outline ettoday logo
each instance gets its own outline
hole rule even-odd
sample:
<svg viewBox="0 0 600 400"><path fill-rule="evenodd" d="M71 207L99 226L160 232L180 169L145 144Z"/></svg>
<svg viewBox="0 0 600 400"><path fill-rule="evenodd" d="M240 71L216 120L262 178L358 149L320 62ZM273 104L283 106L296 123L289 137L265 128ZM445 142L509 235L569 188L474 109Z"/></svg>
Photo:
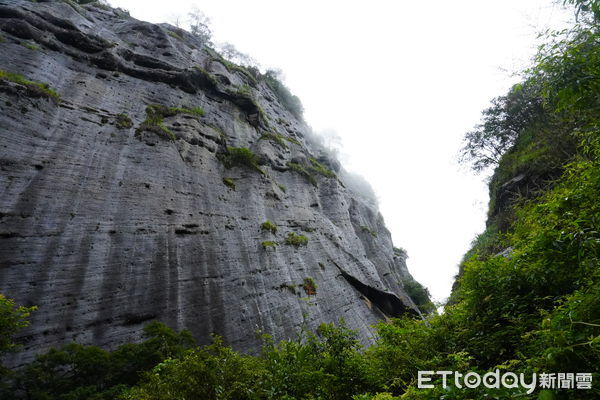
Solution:
<svg viewBox="0 0 600 400"><path fill-rule="evenodd" d="M541 373L539 374L533 373L530 378L526 378L524 373L517 374L510 372L501 373L499 369L482 375L475 372L462 373L454 371L418 371L418 388L429 389L436 387L431 381L437 376L441 376L443 388L447 388L449 381L454 383L455 386L460 389L465 388L473 389L483 385L488 388L492 389L507 388L521 388L526 389L527 394L531 394L536 388L547 389L592 389L592 373Z"/></svg>

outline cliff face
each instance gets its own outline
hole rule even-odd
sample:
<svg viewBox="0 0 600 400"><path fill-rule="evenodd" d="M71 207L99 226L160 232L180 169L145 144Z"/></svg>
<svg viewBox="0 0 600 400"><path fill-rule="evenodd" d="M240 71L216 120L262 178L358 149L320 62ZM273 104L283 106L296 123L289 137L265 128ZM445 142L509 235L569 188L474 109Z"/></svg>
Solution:
<svg viewBox="0 0 600 400"><path fill-rule="evenodd" d="M366 343L372 335L370 325L384 317L418 312L401 285L409 275L403 257L394 255L391 238L378 211L345 186L339 164L305 139L310 129L287 110L266 81L220 59L190 35L173 27L137 21L117 11L93 6L78 7L62 2L39 3L0 0L0 70L22 74L26 81L3 74L0 81L0 292L24 305L38 305L30 327L22 332L24 350L13 363L29 362L34 354L70 341L111 347L139 339L145 322L156 318L177 329L188 328L204 344L213 331L238 350L251 351L257 345L256 329L271 333L278 339L293 336L304 322L310 327L344 318ZM285 244L289 233L307 236L306 245ZM57 100L47 89L32 82L46 83L61 96ZM260 227L267 219L277 226L276 232ZM234 148L249 148L257 159L250 155Z"/></svg>

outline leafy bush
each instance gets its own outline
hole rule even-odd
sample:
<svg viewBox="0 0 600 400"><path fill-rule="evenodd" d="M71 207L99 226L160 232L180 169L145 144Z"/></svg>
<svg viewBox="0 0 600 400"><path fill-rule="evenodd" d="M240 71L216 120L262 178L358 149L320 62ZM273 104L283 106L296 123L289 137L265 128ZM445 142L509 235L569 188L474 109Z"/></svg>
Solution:
<svg viewBox="0 0 600 400"><path fill-rule="evenodd" d="M25 47L31 50L36 51L40 51L41 49L40 47L35 44L26 42L22 42L21 44Z"/></svg>
<svg viewBox="0 0 600 400"><path fill-rule="evenodd" d="M310 277L306 277L308 278L304 278L303 284L303 288L308 296L316 295L317 287L316 281L312 278Z"/></svg>
<svg viewBox="0 0 600 400"><path fill-rule="evenodd" d="M273 234L276 234L277 230L277 225L268 220L261 224L261 229L264 230L269 231Z"/></svg>
<svg viewBox="0 0 600 400"><path fill-rule="evenodd" d="M219 156L223 164L227 168L232 168L237 166L249 168L257 171L264 175L264 171L258 166L258 160L254 153L248 148L244 148L228 147L224 153Z"/></svg>
<svg viewBox="0 0 600 400"><path fill-rule="evenodd" d="M170 400L175 398L186 399L252 399L264 397L265 391L261 386L264 368L261 361L253 357L241 355L230 348L223 346L220 337L215 337L213 345L195 349L178 359L167 359L155 367L151 373L146 374L142 384L128 392L122 399L141 400Z"/></svg>
<svg viewBox="0 0 600 400"><path fill-rule="evenodd" d="M164 125L164 121L163 117L159 114L154 113L151 108L147 108L147 118L140 125L136 130L137 135L144 130L156 133L159 137L175 141L177 138L173 132L166 126Z"/></svg>
<svg viewBox="0 0 600 400"><path fill-rule="evenodd" d="M303 235L299 235L293 232L289 232L285 240L285 244L288 245L292 245L296 247L302 246L306 246L308 242L308 238L307 237Z"/></svg>
<svg viewBox="0 0 600 400"><path fill-rule="evenodd" d="M432 313L436 311L435 305L431 301L431 296L428 289L415 280L411 278L407 278L403 280L403 287L406 292L416 305L423 314L427 314Z"/></svg>
<svg viewBox="0 0 600 400"><path fill-rule="evenodd" d="M269 118L255 98L249 85L243 85L236 88L236 89L229 88L225 89L229 99L248 115L259 115L259 120L253 125L257 126L260 121L268 124Z"/></svg>
<svg viewBox="0 0 600 400"><path fill-rule="evenodd" d="M172 107L166 106L159 104L152 104L147 107L146 112L149 116L150 114L159 116L163 118L174 116L181 114L187 114L196 116L201 117L205 114L204 110L200 107L189 108L181 107Z"/></svg>
<svg viewBox="0 0 600 400"><path fill-rule="evenodd" d="M17 346L14 342L12 338L19 330L29 325L27 319L34 310L38 309L35 306L31 307L16 306L14 300L6 298L4 295L0 294L0 356L3 356L7 352L16 350ZM2 372L0 366L0 373Z"/></svg>
<svg viewBox="0 0 600 400"><path fill-rule="evenodd" d="M276 242L272 241L263 241L262 240L261 245L265 250L269 248L276 248L278 244Z"/></svg>
<svg viewBox="0 0 600 400"><path fill-rule="evenodd" d="M199 77L202 82L203 86L213 91L217 89L219 85L219 82L216 77L204 69L196 65L193 69L199 73Z"/></svg>

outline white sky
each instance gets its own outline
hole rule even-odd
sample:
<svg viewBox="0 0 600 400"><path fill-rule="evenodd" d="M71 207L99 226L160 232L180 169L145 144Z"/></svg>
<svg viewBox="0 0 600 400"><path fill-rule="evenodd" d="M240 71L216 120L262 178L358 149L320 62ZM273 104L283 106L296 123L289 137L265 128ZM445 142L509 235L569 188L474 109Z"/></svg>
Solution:
<svg viewBox="0 0 600 400"><path fill-rule="evenodd" d="M408 249L408 268L415 278L429 288L434 300L443 301L449 294L460 261L476 234L483 231L488 199L485 179L457 166L456 157L464 133L479 122L480 114L492 98L503 94L519 79L512 74L527 66L538 44L537 33L549 27L560 27L569 14L551 0L515 0L347 1L218 0L188 1L110 0L111 5L128 9L133 17L153 22L173 22L177 15L185 17L195 5L210 18L215 41L232 43L240 50L251 55L263 66L280 68L284 71L287 86L304 102L306 121L317 131L335 131L342 139L341 159L346 169L361 174L370 182L378 196L381 210L396 246Z"/></svg>

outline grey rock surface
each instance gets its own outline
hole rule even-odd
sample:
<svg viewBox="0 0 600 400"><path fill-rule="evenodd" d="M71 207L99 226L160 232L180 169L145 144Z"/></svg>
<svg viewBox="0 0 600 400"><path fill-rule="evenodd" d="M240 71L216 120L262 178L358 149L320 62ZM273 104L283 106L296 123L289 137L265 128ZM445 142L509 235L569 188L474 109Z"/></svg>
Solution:
<svg viewBox="0 0 600 400"><path fill-rule="evenodd" d="M177 329L189 328L202 344L210 342L210 332L223 335L225 342L242 351L254 352L258 344L256 329L273 334L276 340L293 337L303 323L312 328L323 322L336 322L342 317L366 344L373 336L371 325L386 317L419 312L401 286L408 273L403 257L394 256L391 237L374 205L344 185L342 174L330 178L315 171L312 159L339 173L339 163L307 140L308 126L289 112L266 82L223 62L187 32L165 24L157 25L135 20L117 10L55 2L0 1L0 69L23 75L28 80L45 83L61 95L60 102L34 92L28 86L0 78L0 292L24 305L38 305L30 327L20 333L24 351L7 361L15 365L30 361L36 354L71 341L114 348L122 343L139 340L145 323L156 318ZM182 111L164 117L163 124L174 136L174 141L158 125L143 125L150 104L205 110L203 117ZM256 154L262 171L241 164L227 169L221 160L230 147L247 147ZM285 245L285 239L290 232L308 237L306 246ZM307 277L317 283L316 294L308 295L302 285ZM275 234L260 228L267 219L278 226ZM308 176L287 166L291 161L301 164ZM262 241L275 241L278 246L263 248ZM233 179L235 189L225 184L223 178ZM280 141L264 134L280 135Z"/></svg>

